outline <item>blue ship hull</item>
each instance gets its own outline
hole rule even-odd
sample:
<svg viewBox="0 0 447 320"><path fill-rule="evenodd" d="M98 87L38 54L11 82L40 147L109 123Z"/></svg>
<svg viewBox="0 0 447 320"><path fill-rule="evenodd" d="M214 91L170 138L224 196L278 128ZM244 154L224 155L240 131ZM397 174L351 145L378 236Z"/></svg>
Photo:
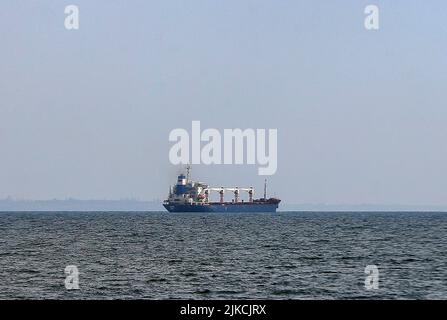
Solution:
<svg viewBox="0 0 447 320"><path fill-rule="evenodd" d="M264 203L242 204L235 204L229 203L219 204L166 204L166 203L162 205L170 212L249 212L247 213L256 212L275 212L278 207L278 203Z"/></svg>

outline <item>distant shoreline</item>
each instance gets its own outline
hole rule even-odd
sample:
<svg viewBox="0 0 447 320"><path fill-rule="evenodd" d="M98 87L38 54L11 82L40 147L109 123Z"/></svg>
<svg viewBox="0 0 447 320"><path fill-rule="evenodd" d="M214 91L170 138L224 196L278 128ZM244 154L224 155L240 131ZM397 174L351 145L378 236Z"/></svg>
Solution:
<svg viewBox="0 0 447 320"><path fill-rule="evenodd" d="M271 212L271 214L290 213L335 213L333 214L342 213L369 213L373 214L386 213L392 214L397 213L409 213L407 214L416 213L434 213L447 214L447 210L397 210L381 210L377 211L371 210L343 210L339 211L333 210L279 210L275 213ZM0 214L15 213L84 213L105 213L103 214L112 213L156 213L177 214L175 213L170 213L166 210L0 210ZM207 214L211 214L224 215L228 213L208 212L201 212ZM251 213L241 212L240 214L264 214L262 213ZM187 214L194 214L194 212L190 212ZM227 214L238 214L240 213L229 213Z"/></svg>
<svg viewBox="0 0 447 320"><path fill-rule="evenodd" d="M72 199L60 200L56 199L52 200L19 200L7 198L9 199L0 199L0 212L50 212L54 211L65 212L97 211L146 212L156 212L165 211L162 205L162 200L156 200L148 201L132 199L116 200L86 200ZM419 205L379 204L281 204L278 210L280 212L300 211L305 212L447 212L447 205Z"/></svg>
<svg viewBox="0 0 447 320"><path fill-rule="evenodd" d="M130 200L80 200L76 199L58 200L19 200L5 199L0 201L0 211L163 211L162 200L145 201L129 199Z"/></svg>

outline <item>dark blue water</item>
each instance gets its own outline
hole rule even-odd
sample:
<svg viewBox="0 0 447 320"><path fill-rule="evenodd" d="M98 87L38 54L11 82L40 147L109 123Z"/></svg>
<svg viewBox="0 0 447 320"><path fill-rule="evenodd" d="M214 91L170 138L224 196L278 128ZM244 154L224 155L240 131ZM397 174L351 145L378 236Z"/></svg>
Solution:
<svg viewBox="0 0 447 320"><path fill-rule="evenodd" d="M202 214L134 213L0 213L0 298L75 299L93 298L98 299L165 299L172 298L223 299L227 298L310 299L360 298L447 299L447 214L439 213L306 213L248 214ZM364 288L366 265L377 265L379 269L379 289L369 291ZM65 275L64 270L67 265L76 265L79 270L79 290L67 290L64 285Z"/></svg>

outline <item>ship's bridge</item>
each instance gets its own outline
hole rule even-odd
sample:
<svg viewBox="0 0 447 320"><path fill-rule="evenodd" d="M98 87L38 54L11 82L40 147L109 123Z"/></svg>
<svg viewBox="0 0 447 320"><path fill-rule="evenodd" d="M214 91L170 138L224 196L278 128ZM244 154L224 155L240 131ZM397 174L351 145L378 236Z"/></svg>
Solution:
<svg viewBox="0 0 447 320"><path fill-rule="evenodd" d="M184 174L180 174L178 177L177 184L175 190L175 194L178 195L184 194L188 192L190 188L188 188L187 184L187 180L185 175Z"/></svg>

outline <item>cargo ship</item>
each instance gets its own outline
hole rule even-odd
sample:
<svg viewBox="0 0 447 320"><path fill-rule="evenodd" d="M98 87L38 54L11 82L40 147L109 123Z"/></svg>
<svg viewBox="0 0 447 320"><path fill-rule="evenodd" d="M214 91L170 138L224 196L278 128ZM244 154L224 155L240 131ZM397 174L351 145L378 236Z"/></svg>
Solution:
<svg viewBox="0 0 447 320"><path fill-rule="evenodd" d="M264 182L264 198L254 199L254 187L245 188L237 187L212 187L204 183L190 180L190 165L187 168L187 174L179 174L176 185L170 187L168 199L163 202L163 206L170 212L275 212L281 200L276 198L267 198L267 181ZM213 191L219 194L219 201L211 201L210 196ZM229 192L233 194L231 201L225 201L225 192ZM248 201L241 200L240 195L245 191L248 195Z"/></svg>

